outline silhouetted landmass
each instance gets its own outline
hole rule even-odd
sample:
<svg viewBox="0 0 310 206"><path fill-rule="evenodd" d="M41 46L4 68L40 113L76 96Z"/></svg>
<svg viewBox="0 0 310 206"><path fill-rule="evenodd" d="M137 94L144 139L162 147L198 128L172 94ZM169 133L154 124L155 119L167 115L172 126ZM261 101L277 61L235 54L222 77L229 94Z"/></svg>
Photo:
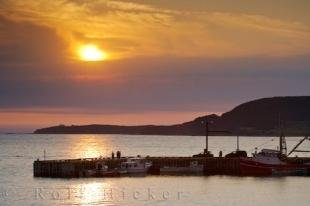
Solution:
<svg viewBox="0 0 310 206"><path fill-rule="evenodd" d="M265 98L252 101L239 105L230 111L225 113L220 116L213 114L208 116L209 126L210 130L225 130L230 131L230 135L240 135L259 136L264 135L269 136L278 135L280 126L278 125L282 125L283 131L286 135L303 135L310 134L310 96L302 96L298 97L281 97ZM42 134L125 134L158 135L205 135L205 116L196 118L192 121L174 125L166 126L147 125L139 126L127 126L101 125L65 126L63 125L40 129L37 130L33 133ZM215 133L212 135L224 135L219 133Z"/></svg>

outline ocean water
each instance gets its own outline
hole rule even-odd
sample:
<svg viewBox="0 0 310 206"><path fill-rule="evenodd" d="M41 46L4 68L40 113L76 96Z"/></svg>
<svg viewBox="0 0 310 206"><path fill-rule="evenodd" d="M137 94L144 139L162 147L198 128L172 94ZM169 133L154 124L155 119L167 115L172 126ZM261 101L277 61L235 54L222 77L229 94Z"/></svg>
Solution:
<svg viewBox="0 0 310 206"><path fill-rule="evenodd" d="M55 159L108 156L114 151L119 150L125 155L180 156L190 156L203 150L205 139L201 136L146 136L124 135L49 135L13 134L11 135L0 135L0 205L128 205L167 205L171 206L176 205L180 206L191 205L229 205L248 206L275 205L288 206L293 205L308 206L310 201L310 177L270 177L266 178L221 176L158 176L136 177L71 179L33 178L32 162L38 158L43 159L44 149L47 159ZM240 148L252 153L255 147L276 149L278 144L278 137L240 137ZM217 156L220 149L225 154L236 149L236 137L209 137L210 150ZM289 137L287 141L289 151L296 144L301 137ZM307 140L300 149L310 150L310 144ZM297 155L307 156L307 153Z"/></svg>

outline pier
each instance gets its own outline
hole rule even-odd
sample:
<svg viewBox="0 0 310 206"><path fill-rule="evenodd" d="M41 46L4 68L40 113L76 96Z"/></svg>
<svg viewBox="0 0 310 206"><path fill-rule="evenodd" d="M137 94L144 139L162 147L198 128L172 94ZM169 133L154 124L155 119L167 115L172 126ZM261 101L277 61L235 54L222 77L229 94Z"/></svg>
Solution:
<svg viewBox="0 0 310 206"><path fill-rule="evenodd" d="M120 166L121 162L126 161L127 157L120 158L91 158L79 159L57 160L38 160L34 161L33 165L34 177L44 177L67 178L72 178L81 177L81 172L84 170L88 170L95 169L96 162L104 162L110 168L117 168ZM229 175L239 175L239 158L208 157L207 158L201 157L146 157L145 159L153 163L150 169L149 173L155 175L160 175L160 168L167 167L172 167L179 168L190 167L190 162L197 161L199 165L203 165L203 175L214 175L218 174ZM183 175L181 172L179 175Z"/></svg>
<svg viewBox="0 0 310 206"><path fill-rule="evenodd" d="M85 170L92 170L96 168L96 163L100 162L104 162L109 168L119 168L122 161L123 163L126 159L131 157L113 158L108 158L92 158L78 159L56 160L38 160L34 161L33 166L33 173L34 177L66 178L75 178L82 177L81 173ZM154 175L161 175L160 169L166 167L181 168L190 167L191 162L196 161L199 165L203 165L203 171L201 175L240 175L240 158L212 157L146 157L145 159L152 162L152 166L149 171L149 174ZM301 164L310 162L310 158L298 158L292 157L287 159L288 162ZM176 175L186 175L182 171L174 173Z"/></svg>

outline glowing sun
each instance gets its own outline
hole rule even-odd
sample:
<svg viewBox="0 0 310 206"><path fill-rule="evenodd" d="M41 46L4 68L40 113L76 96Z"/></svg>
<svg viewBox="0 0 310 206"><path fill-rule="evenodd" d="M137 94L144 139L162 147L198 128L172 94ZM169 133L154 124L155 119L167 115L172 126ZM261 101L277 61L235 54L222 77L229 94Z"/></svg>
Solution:
<svg viewBox="0 0 310 206"><path fill-rule="evenodd" d="M107 58L107 54L99 49L96 45L88 44L89 45L84 45L80 47L78 53L79 51L79 56L81 60L86 61L102 61L106 59Z"/></svg>

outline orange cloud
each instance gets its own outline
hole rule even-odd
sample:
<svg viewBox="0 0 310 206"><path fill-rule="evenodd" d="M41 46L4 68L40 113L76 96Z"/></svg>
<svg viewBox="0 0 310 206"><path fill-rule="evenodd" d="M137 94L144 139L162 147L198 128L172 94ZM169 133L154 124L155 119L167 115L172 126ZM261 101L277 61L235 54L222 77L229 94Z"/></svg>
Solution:
<svg viewBox="0 0 310 206"><path fill-rule="evenodd" d="M140 3L140 4L127 1L109 1L105 0L91 1L86 0L78 1L61 0L57 1L43 1L31 0L27 1L15 0L9 0L1 4L1 13L10 18L19 21L26 21L55 28L62 37L71 44L70 49L72 56L77 45L83 43L94 42L110 54L112 59L125 58L140 56L166 56L189 57L209 57L213 58L255 56L284 56L309 54L310 28L300 22L272 18L267 16L232 12L198 11L185 11L162 8Z"/></svg>

